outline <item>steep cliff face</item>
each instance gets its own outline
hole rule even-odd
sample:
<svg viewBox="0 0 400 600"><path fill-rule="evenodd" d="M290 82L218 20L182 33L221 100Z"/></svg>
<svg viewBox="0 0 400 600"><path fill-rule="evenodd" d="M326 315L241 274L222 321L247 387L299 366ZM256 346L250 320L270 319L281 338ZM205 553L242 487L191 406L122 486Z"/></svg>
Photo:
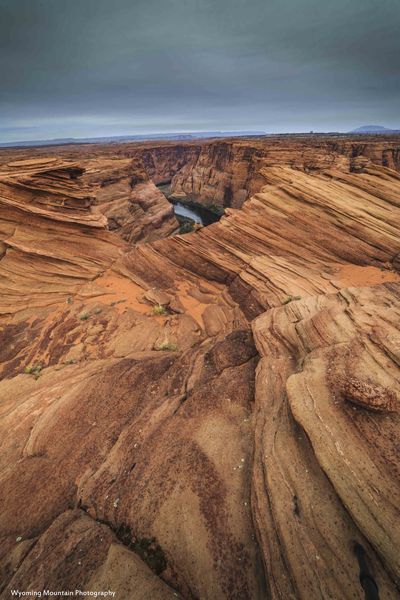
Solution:
<svg viewBox="0 0 400 600"><path fill-rule="evenodd" d="M392 136L383 142L379 138L365 140L358 143L354 141L354 140L332 145L342 153L354 157L362 156L368 158L375 164L384 166L394 170L400 171L400 150L399 145L397 142L397 136Z"/></svg>
<svg viewBox="0 0 400 600"><path fill-rule="evenodd" d="M263 154L262 150L256 146L228 142L215 142L202 148L196 161L187 163L183 168L179 170L172 180L172 191L177 195L193 197L206 204L215 204L227 207L240 207L246 198L262 186L263 179L259 172L259 168L262 160Z"/></svg>
<svg viewBox="0 0 400 600"><path fill-rule="evenodd" d="M202 148L200 144L164 144L153 147L139 147L134 155L140 157L149 176L156 184L169 183L178 172L187 165L195 165L198 159Z"/></svg>
<svg viewBox="0 0 400 600"><path fill-rule="evenodd" d="M78 208L82 219L92 219L95 214L99 226L106 228L115 232L123 239L131 243L142 241L150 241L173 234L179 227L172 206L149 178L140 159L97 158L93 159L84 158L77 162L62 161L60 158L41 158L12 161L0 168L0 183L4 197L10 200L9 204L24 205L24 209L29 212L59 219L69 212L74 221L71 209ZM86 215L81 211L91 206L95 209ZM62 216L58 218L55 209Z"/></svg>
<svg viewBox="0 0 400 600"><path fill-rule="evenodd" d="M304 138L287 136L248 140L233 139L229 140L220 140L194 145L187 143L179 145L160 145L152 148L138 149L137 154L143 158L145 167L149 174L157 183L171 181L173 195L193 198L202 203L237 208L242 206L243 202L261 189L265 182L261 172L263 168L278 165L284 165L307 172L319 172L332 168L348 171L353 158L362 157L377 165L385 166L393 170L400 170L400 147L397 137L360 140L313 137Z"/></svg>
<svg viewBox="0 0 400 600"><path fill-rule="evenodd" d="M107 217L108 229L116 232L125 240L132 244L142 241L150 241L171 235L178 230L179 225L174 215L173 207L150 179L140 159L106 159L83 160L82 165L85 169L83 181L89 184L95 195L95 204L101 213Z"/></svg>
<svg viewBox="0 0 400 600"><path fill-rule="evenodd" d="M57 158L55 163L3 167L0 185L1 284L0 381L0 562L3 598L9 598L9 589L114 589L124 598L184 598L363 599L355 543L362 547L382 598L396 599L399 593L400 566L398 562L400 489L396 445L399 441L400 313L400 176L396 171L372 163L371 157L321 151L303 144L297 152L288 145L261 159L249 151L263 185L238 209L230 208L221 221L192 234L132 246L106 226L105 211L128 176L129 163L106 166L109 154L85 159L85 169ZM230 140L196 159L214 166L214 176L235 168L229 160L246 165L244 145L232 152ZM147 182L137 166L134 187ZM174 173L173 161L162 172Z"/></svg>
<svg viewBox="0 0 400 600"><path fill-rule="evenodd" d="M333 168L347 173L361 159L378 166L383 166L400 172L400 137L395 135L363 136L284 135L248 139L236 138L198 141L194 142L158 142L94 145L61 146L56 148L57 155L69 160L82 162L88 160L93 163L104 164L98 171L98 182L102 185L102 169L127 169L127 173L145 171L142 176L156 184L171 183L172 191L176 196L189 197L205 204L240 208L245 200L260 191L265 182L261 172L263 168L283 165L308 173L320 173ZM27 154L27 149L14 149L11 155L24 159ZM47 148L36 148L29 153L38 156L49 154ZM0 170L3 161L8 163L8 152L3 160L0 152ZM103 178L107 185L107 176Z"/></svg>

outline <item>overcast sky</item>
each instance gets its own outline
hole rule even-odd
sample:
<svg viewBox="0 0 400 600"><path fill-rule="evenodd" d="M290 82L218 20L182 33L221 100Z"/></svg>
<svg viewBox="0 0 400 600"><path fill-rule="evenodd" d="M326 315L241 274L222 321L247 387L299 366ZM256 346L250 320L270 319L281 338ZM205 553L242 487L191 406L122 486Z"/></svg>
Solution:
<svg viewBox="0 0 400 600"><path fill-rule="evenodd" d="M0 141L200 130L262 130L272 132L349 130L368 123L400 128L400 0L0 0Z"/></svg>

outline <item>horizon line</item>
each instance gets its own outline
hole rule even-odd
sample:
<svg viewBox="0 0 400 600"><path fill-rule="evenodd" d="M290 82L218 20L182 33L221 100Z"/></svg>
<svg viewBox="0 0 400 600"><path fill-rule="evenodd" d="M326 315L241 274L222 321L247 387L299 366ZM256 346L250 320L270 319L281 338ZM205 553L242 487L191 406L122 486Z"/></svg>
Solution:
<svg viewBox="0 0 400 600"><path fill-rule="evenodd" d="M98 140L132 141L138 140L143 141L147 139L177 137L177 136L200 137L222 137L269 136L296 135L346 135L353 134L366 135L400 133L400 129L392 129L381 126L367 125L348 131L332 130L326 131L308 130L296 132L286 131L270 133L266 131L257 129L229 130L185 130L166 132L141 133L106 135L90 135L79 137L70 137L38 138L31 140L24 140L0 142L0 148L26 146L67 144L94 143ZM361 131L368 128L377 128L376 131Z"/></svg>

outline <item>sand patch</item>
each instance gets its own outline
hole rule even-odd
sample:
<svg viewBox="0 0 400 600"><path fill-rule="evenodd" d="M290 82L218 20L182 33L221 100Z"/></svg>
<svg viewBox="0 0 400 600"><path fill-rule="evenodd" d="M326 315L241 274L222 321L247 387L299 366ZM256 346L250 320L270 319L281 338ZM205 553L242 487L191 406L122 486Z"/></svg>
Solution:
<svg viewBox="0 0 400 600"><path fill-rule="evenodd" d="M177 287L177 296L182 305L187 313L199 324L202 329L206 328L205 327L202 315L205 309L211 305L208 303L204 303L195 298L191 293L193 288L193 286L187 282L180 281ZM210 288L210 292L212 291Z"/></svg>
<svg viewBox="0 0 400 600"><path fill-rule="evenodd" d="M149 313L151 307L142 301L144 290L131 280L113 273L108 273L96 279L95 283L98 288L100 293L95 298L96 302L102 302L113 305L119 312L123 312L125 308L129 307L140 313L144 314ZM104 289L104 293L100 292Z"/></svg>
<svg viewBox="0 0 400 600"><path fill-rule="evenodd" d="M372 286L382 284L388 282L400 281L400 276L394 272L386 270L382 270L377 267L371 266L343 265L335 268L335 272L331 280L335 284L341 287L353 287Z"/></svg>

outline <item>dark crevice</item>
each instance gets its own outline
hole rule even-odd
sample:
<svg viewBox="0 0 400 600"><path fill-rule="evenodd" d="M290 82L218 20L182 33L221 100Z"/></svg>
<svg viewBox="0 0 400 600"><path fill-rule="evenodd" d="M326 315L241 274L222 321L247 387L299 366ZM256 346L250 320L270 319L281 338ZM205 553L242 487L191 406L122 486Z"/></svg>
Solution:
<svg viewBox="0 0 400 600"><path fill-rule="evenodd" d="M379 589L377 584L373 576L366 553L363 547L358 543L354 543L354 552L357 558L359 564L360 572L359 579L365 595L365 600L379 600Z"/></svg>
<svg viewBox="0 0 400 600"><path fill-rule="evenodd" d="M119 542L140 558L153 572L177 597L182 598L181 594L167 581L163 579L162 574L169 566L165 554L163 550L154 537L149 538L136 536L132 533L131 528L127 525L123 523L117 526L106 520L91 516L88 510L89 507L85 505L79 500L76 507L83 511L88 517L96 522L109 528L114 534ZM190 591L190 599L195 600L197 599Z"/></svg>
<svg viewBox="0 0 400 600"><path fill-rule="evenodd" d="M300 516L300 512L299 503L297 495L294 495L293 498L293 513L298 517Z"/></svg>
<svg viewBox="0 0 400 600"><path fill-rule="evenodd" d="M130 527L123 523L117 526L109 521L102 519L92 517L88 511L88 506L84 505L80 498L77 504L77 508L81 510L90 518L112 530L119 542L138 555L158 577L167 568L167 561L163 550L154 537L150 538L142 537L133 534Z"/></svg>

